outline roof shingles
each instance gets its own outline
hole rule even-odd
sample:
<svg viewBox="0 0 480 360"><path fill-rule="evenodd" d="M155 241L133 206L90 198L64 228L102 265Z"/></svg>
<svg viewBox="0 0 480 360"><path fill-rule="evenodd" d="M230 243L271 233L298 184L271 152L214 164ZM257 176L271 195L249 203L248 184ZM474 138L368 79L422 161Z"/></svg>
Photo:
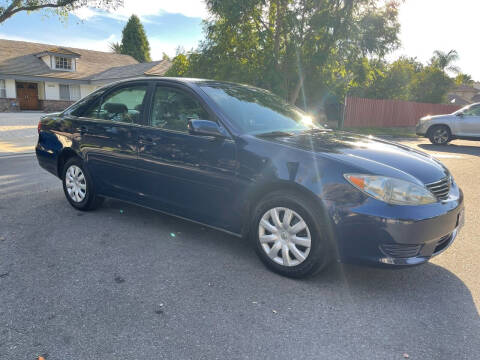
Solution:
<svg viewBox="0 0 480 360"><path fill-rule="evenodd" d="M170 66L170 61L159 61L148 63L138 63L132 56L67 47L56 47L52 45L8 40L0 39L0 74L74 80L99 80L117 79L136 76L149 75L163 75ZM76 60L76 71L65 71L53 70L41 59L35 55L47 52L52 52L54 51L60 53L63 51L72 54L77 54L80 56Z"/></svg>

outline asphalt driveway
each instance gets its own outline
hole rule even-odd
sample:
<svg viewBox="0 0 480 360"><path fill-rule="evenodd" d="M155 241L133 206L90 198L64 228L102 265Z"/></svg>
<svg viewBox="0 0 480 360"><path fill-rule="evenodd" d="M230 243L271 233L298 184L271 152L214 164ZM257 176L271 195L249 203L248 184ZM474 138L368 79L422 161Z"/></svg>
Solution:
<svg viewBox="0 0 480 360"><path fill-rule="evenodd" d="M64 198L60 181L39 168L32 155L0 157L0 359L35 359L40 355L49 360L84 359L402 359L477 359L480 352L480 266L479 261L480 143L457 142L444 148L434 147L423 141L407 143L436 155L448 166L465 193L467 210L465 228L450 249L423 266L401 270L383 270L352 266L336 265L317 277L302 281L283 278L265 269L245 241L198 225L116 201L108 201L98 211L86 213L75 211Z"/></svg>

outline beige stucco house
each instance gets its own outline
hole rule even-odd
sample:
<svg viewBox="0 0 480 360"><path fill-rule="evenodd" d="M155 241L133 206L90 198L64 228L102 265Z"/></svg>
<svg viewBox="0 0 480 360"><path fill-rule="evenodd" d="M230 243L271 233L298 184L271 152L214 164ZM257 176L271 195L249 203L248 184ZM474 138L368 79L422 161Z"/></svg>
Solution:
<svg viewBox="0 0 480 360"><path fill-rule="evenodd" d="M0 39L0 111L36 110L53 111L62 110L75 101L85 96L97 88L114 81L131 77L146 76L163 76L170 66L170 62L166 60L143 63L138 63L132 56L44 44L6 40Z"/></svg>

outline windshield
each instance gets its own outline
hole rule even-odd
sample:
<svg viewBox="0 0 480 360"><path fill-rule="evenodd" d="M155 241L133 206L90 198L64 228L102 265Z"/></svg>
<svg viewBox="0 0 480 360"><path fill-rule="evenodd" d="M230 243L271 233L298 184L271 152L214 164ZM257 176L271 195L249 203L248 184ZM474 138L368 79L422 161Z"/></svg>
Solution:
<svg viewBox="0 0 480 360"><path fill-rule="evenodd" d="M206 92L228 117L243 133L250 134L262 134L276 132L292 132L308 130L314 128L322 128L310 117L305 113L293 105L289 104L279 97L265 90L243 85L224 83L205 83L200 85L201 89Z"/></svg>
<svg viewBox="0 0 480 360"><path fill-rule="evenodd" d="M472 106L476 104L470 104L466 106L452 113L452 114L456 115L456 114L465 112L467 110Z"/></svg>

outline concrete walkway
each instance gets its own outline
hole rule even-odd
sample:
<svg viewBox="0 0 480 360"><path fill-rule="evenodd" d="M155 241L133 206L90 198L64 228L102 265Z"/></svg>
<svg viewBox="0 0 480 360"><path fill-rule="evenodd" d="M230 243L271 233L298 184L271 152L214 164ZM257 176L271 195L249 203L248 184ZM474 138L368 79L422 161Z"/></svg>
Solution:
<svg viewBox="0 0 480 360"><path fill-rule="evenodd" d="M26 153L32 153L34 150L35 144L37 140L37 127L40 117L45 113L39 112L18 112L16 113L0 113L0 156L12 155Z"/></svg>

